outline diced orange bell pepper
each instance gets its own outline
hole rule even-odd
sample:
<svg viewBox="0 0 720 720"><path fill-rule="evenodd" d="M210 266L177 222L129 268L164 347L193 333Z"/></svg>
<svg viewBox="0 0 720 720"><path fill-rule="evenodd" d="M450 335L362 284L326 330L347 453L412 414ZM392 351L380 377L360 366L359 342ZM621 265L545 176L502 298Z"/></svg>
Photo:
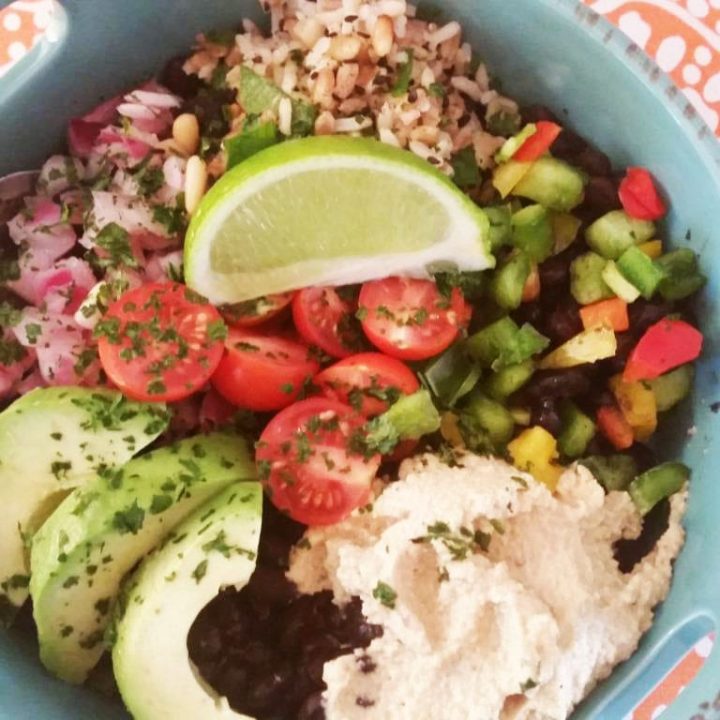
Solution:
<svg viewBox="0 0 720 720"><path fill-rule="evenodd" d="M628 449L634 442L634 434L632 428L622 413L617 407L611 406L601 406L597 412L597 423L599 428L602 433L616 449L621 450Z"/></svg>
<svg viewBox="0 0 720 720"><path fill-rule="evenodd" d="M532 302L539 297L541 290L541 284L539 270L537 264L532 264L530 273L525 282L522 295L522 303Z"/></svg>
<svg viewBox="0 0 720 720"><path fill-rule="evenodd" d="M619 298L612 298L603 300L582 307L579 312L584 328L588 330L593 327L604 325L611 328L616 332L623 332L629 329L629 320L627 303L623 300Z"/></svg>
<svg viewBox="0 0 720 720"><path fill-rule="evenodd" d="M657 259L663 254L663 246L661 240L652 240L638 245L638 249L640 250L653 260Z"/></svg>
<svg viewBox="0 0 720 720"><path fill-rule="evenodd" d="M609 384L623 415L631 427L636 440L643 442L649 439L657 429L658 419L656 398L654 392L642 382L623 382L622 377L618 375L611 379Z"/></svg>

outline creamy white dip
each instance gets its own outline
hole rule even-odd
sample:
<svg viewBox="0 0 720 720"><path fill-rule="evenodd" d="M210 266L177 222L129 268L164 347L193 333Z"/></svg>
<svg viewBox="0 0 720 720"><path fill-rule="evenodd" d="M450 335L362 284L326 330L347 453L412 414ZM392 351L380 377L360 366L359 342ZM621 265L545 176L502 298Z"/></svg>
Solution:
<svg viewBox="0 0 720 720"><path fill-rule="evenodd" d="M371 507L334 526L308 530L304 542L293 551L289 577L306 593L332 589L337 604L359 595L368 621L382 625L385 633L365 650L333 660L324 668L326 717L330 720L495 720L566 719L574 706L617 664L630 656L652 621L654 607L668 594L673 562L685 539L681 521L686 502L685 493L672 497L669 526L653 550L628 574L621 573L613 556L614 541L638 536L642 523L629 496L624 491L607 494L583 466L565 471L554 495L528 475L499 460L466 455L452 468L433 455L423 455L403 463L398 481L387 486Z"/></svg>

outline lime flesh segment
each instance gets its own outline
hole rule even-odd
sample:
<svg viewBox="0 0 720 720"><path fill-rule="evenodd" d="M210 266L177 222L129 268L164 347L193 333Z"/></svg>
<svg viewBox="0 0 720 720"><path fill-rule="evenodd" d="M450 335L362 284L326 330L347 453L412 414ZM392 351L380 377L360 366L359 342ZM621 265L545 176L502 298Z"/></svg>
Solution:
<svg viewBox="0 0 720 720"><path fill-rule="evenodd" d="M350 284L392 275L426 277L432 269L482 270L495 266L488 241L489 223L485 214L444 175L411 153L368 139L333 137L317 137L287 142L260 152L225 174L205 196L188 229L185 250L185 277L188 285L215 303L232 303L307 286Z"/></svg>

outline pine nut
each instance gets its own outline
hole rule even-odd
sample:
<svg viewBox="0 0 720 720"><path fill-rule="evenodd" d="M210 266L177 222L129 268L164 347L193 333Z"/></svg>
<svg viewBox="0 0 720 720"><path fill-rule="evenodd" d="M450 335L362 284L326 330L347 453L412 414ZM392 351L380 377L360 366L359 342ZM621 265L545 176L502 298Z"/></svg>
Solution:
<svg viewBox="0 0 720 720"><path fill-rule="evenodd" d="M359 65L356 63L344 63L339 66L336 73L336 80L334 93L336 97L343 99L348 98L354 90L357 79L359 75Z"/></svg>
<svg viewBox="0 0 720 720"><path fill-rule="evenodd" d="M394 29L392 19L386 15L382 15L377 20L372 35L372 42L373 48L378 57L384 57L390 53L394 39Z"/></svg>
<svg viewBox="0 0 720 720"><path fill-rule="evenodd" d="M173 123L172 132L172 136L180 150L185 154L189 156L196 152L200 141L200 131L197 117L191 113L185 113L178 116Z"/></svg>
<svg viewBox="0 0 720 720"><path fill-rule="evenodd" d="M363 44L361 38L356 35L340 35L332 38L329 54L335 59L342 62L352 60L356 58L360 52Z"/></svg>
<svg viewBox="0 0 720 720"><path fill-rule="evenodd" d="M194 213L206 191L208 175L206 163L198 155L193 155L187 162L184 190L185 200L185 209L190 216Z"/></svg>

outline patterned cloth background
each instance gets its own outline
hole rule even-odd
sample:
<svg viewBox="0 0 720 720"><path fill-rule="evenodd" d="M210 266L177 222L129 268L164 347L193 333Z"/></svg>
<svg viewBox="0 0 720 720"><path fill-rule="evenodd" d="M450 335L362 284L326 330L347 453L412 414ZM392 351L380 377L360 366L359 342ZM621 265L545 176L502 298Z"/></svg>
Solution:
<svg viewBox="0 0 720 720"><path fill-rule="evenodd" d="M616 24L654 59L663 70L670 74L711 128L720 136L720 0L582 0L590 7ZM48 26L55 0L20 0L0 13L0 77L29 51ZM711 652L715 638L714 633L699 641L624 720L655 720L693 679ZM701 706L692 720L715 717L715 712L720 710L720 693Z"/></svg>

